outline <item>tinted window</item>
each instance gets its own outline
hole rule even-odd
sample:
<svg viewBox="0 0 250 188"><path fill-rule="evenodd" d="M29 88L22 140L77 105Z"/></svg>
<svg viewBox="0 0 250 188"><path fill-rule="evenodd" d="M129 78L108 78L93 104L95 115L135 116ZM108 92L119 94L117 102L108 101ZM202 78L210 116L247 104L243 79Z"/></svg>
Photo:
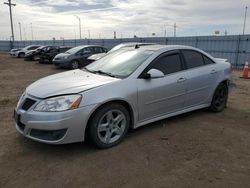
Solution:
<svg viewBox="0 0 250 188"><path fill-rule="evenodd" d="M59 48L59 52L64 52L70 49L68 48Z"/></svg>
<svg viewBox="0 0 250 188"><path fill-rule="evenodd" d="M92 53L92 49L90 48L85 48L81 51L85 54L87 54Z"/></svg>
<svg viewBox="0 0 250 188"><path fill-rule="evenodd" d="M183 53L187 66L187 68L190 68L188 69L198 67L204 65L203 59L202 55L198 52L194 51L190 51L186 50L181 52Z"/></svg>
<svg viewBox="0 0 250 188"><path fill-rule="evenodd" d="M38 48L38 46L33 46L29 48L29 50L33 50Z"/></svg>
<svg viewBox="0 0 250 188"><path fill-rule="evenodd" d="M97 53L103 53L104 52L102 48L98 47L94 47L94 52Z"/></svg>
<svg viewBox="0 0 250 188"><path fill-rule="evenodd" d="M209 58L205 56L203 56L205 64L214 64L214 62Z"/></svg>
<svg viewBox="0 0 250 188"><path fill-rule="evenodd" d="M177 72L182 70L182 66L179 54L172 54L174 55L169 55L161 58L154 64L152 68L157 69L163 72L165 75Z"/></svg>

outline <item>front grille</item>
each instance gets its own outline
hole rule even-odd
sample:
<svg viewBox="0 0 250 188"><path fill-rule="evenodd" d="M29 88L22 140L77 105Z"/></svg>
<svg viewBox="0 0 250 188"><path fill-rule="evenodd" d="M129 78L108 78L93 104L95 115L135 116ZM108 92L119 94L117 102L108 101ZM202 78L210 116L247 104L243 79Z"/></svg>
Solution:
<svg viewBox="0 0 250 188"><path fill-rule="evenodd" d="M67 129L53 130L54 131L44 130L32 129L30 132L30 136L40 139L49 141L53 141L60 140L66 133Z"/></svg>
<svg viewBox="0 0 250 188"><path fill-rule="evenodd" d="M36 103L36 101L32 99L28 98L27 97L23 103L21 108L26 111L34 104Z"/></svg>

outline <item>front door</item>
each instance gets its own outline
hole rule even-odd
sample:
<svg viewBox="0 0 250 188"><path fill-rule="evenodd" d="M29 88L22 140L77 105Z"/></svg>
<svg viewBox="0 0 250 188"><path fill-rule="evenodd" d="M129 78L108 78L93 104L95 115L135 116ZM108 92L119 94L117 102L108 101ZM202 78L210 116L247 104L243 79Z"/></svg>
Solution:
<svg viewBox="0 0 250 188"><path fill-rule="evenodd" d="M153 68L163 72L165 76L161 78L149 79L138 78L137 83L138 91L139 121L143 121L147 120L170 113L182 110L185 102L186 86L186 76L187 78L186 72L183 68L183 64L180 58L180 53L175 51L174 52L170 52L162 55L153 62L145 71Z"/></svg>

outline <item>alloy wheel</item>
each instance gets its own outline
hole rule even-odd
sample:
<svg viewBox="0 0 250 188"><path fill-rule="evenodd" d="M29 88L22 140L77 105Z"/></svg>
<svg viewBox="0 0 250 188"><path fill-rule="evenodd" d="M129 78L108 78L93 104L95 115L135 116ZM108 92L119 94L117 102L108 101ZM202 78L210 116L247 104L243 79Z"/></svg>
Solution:
<svg viewBox="0 0 250 188"><path fill-rule="evenodd" d="M122 111L118 110L110 110L101 117L98 123L97 127L98 137L102 142L106 144L110 144L116 142L123 134L126 128L126 118Z"/></svg>

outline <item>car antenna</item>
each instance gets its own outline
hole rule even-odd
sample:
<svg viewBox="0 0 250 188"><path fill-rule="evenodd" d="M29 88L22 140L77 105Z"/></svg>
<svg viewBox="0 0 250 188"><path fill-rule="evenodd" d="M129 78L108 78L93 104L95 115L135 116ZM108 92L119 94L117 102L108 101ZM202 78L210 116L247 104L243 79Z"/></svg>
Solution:
<svg viewBox="0 0 250 188"><path fill-rule="evenodd" d="M137 43L135 46L135 49L141 48L140 47Z"/></svg>

